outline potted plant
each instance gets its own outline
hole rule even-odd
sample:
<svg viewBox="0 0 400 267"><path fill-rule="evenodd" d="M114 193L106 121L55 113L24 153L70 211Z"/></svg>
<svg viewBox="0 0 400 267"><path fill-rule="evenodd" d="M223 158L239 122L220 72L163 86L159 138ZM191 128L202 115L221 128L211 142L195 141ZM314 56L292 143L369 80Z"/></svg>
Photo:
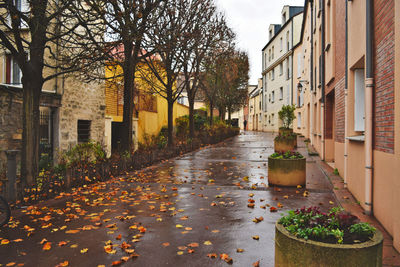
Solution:
<svg viewBox="0 0 400 267"><path fill-rule="evenodd" d="M274 143L275 152L281 152L289 150L293 150L297 145L297 135L293 133L293 129L291 128L293 121L295 117L294 113L295 109L295 105L283 105L281 109L278 113L279 117L282 122L282 127L279 128L279 135L275 138Z"/></svg>
<svg viewBox="0 0 400 267"><path fill-rule="evenodd" d="M268 157L268 182L270 185L289 186L305 185L306 181L306 158L298 152L290 151L284 152L276 152Z"/></svg>
<svg viewBox="0 0 400 267"><path fill-rule="evenodd" d="M293 133L293 129L291 128L294 118L295 120L295 116L294 112L296 108L295 105L283 105L281 109L278 113L279 118L282 122L282 127L279 128L279 134L288 134Z"/></svg>
<svg viewBox="0 0 400 267"><path fill-rule="evenodd" d="M345 211L341 208L332 208L329 212L325 213L320 211L319 207L309 207L290 211L276 223L275 240L275 266L305 266L309 267L316 266L364 266L362 267L382 266L382 254L383 238L382 233L367 223L360 222L358 218Z"/></svg>

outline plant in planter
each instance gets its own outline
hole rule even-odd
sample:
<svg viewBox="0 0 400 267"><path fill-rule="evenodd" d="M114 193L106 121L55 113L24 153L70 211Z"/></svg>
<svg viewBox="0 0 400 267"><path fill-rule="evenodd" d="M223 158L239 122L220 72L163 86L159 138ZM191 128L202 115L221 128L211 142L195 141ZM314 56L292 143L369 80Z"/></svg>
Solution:
<svg viewBox="0 0 400 267"><path fill-rule="evenodd" d="M282 122L283 126L279 128L279 135L275 138L274 142L274 146L275 152L281 152L289 150L293 150L297 145L297 135L293 133L293 129L291 128L293 121L295 117L294 113L295 107L294 105L284 105L278 113L279 117Z"/></svg>
<svg viewBox="0 0 400 267"><path fill-rule="evenodd" d="M278 113L278 115L280 119L282 122L282 127L280 127L279 132L280 134L287 133L292 133L293 131L293 129L291 128L294 118L295 120L295 116L294 112L296 108L295 105L283 105L281 109Z"/></svg>
<svg viewBox="0 0 400 267"><path fill-rule="evenodd" d="M298 152L290 151L284 152L277 152L268 157L268 182L270 185L289 186L305 185L306 181L306 158Z"/></svg>
<svg viewBox="0 0 400 267"><path fill-rule="evenodd" d="M290 211L276 223L275 250L275 266L382 266L382 244L383 238L381 233L373 227L367 223L363 223L355 216L347 212L340 208L333 208L327 213L321 212L318 207L309 207Z"/></svg>

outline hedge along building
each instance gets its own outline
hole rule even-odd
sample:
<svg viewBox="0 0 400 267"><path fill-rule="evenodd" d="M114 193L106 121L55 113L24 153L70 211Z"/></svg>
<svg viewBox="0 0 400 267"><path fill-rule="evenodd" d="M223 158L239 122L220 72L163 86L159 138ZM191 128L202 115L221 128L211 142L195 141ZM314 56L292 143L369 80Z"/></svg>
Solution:
<svg viewBox="0 0 400 267"><path fill-rule="evenodd" d="M303 7L288 6L284 6L282 10L282 24L271 24L269 27L269 41L262 50L262 80L263 78L262 107L263 115L261 120L262 122L262 130L267 131L277 131L282 124L278 116L278 112L283 105L293 104L292 100L293 90L293 48L300 40Z"/></svg>
<svg viewBox="0 0 400 267"><path fill-rule="evenodd" d="M332 162L344 179L345 184L368 214L373 214L393 237L395 248L400 251L400 194L400 181L398 174L400 170L400 70L400 3L393 0L353 0L351 1L306 1L305 18L303 22L302 44L295 48L295 61L300 67L301 73L293 83L302 84L297 91L298 105L297 131L308 137L322 158ZM313 74L307 68L312 69L312 62L315 66L315 51L321 51L318 47L323 48L321 60L321 77L326 80L321 82L321 93L315 86L315 70ZM319 120L318 108L311 109L317 104L315 99L326 103L321 123L323 131L320 142L314 132L319 128L315 122ZM312 40L308 30L318 32L319 25L324 25L320 45ZM315 24L317 28L312 28L311 21ZM314 61L307 62L310 56ZM310 44L314 44L312 53ZM323 19L319 24L318 19Z"/></svg>

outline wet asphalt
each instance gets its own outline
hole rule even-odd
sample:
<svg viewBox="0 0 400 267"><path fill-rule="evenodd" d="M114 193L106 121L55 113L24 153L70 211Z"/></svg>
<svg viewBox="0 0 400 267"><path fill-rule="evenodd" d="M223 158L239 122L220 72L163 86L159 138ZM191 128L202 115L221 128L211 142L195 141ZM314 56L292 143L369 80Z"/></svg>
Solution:
<svg viewBox="0 0 400 267"><path fill-rule="evenodd" d="M204 148L133 173L104 182L76 189L55 199L43 202L37 205L14 211L14 220L7 226L0 229L0 266L58 266L110 266L114 265L129 266L228 266L251 266L258 261L260 266L274 266L274 224L287 210L310 206L320 206L323 211L337 205L332 190L332 186L312 157L307 156L307 188L280 188L268 187L267 163L268 155L273 153L273 133L246 132L221 144ZM306 155L304 144L299 138L299 151ZM261 216L263 220L257 223L252 220ZM230 264L220 258L225 258L232 258ZM248 207L249 202L254 202L254 208ZM270 212L271 207L277 208L277 212Z"/></svg>

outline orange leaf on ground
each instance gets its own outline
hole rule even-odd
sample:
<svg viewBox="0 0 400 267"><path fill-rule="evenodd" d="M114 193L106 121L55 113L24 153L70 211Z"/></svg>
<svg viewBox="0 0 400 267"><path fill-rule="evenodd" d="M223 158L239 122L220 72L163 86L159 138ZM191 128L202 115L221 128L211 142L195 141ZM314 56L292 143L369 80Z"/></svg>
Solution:
<svg viewBox="0 0 400 267"><path fill-rule="evenodd" d="M170 243L168 242L166 242L161 244L165 247L171 246L170 245Z"/></svg>
<svg viewBox="0 0 400 267"><path fill-rule="evenodd" d="M51 248L51 244L53 243L49 242L46 242L43 246L43 248L41 249L46 250L50 250Z"/></svg>

